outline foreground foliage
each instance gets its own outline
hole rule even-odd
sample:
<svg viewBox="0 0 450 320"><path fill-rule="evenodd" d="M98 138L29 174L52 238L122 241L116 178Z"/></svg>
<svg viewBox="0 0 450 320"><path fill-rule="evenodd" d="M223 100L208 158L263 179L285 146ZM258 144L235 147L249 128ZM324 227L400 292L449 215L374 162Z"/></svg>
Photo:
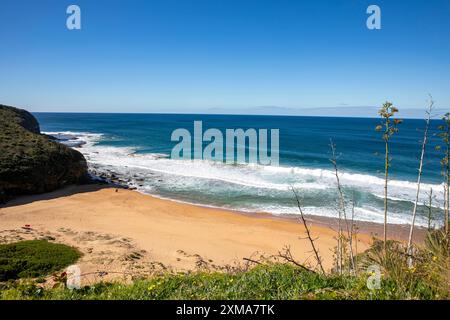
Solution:
<svg viewBox="0 0 450 320"><path fill-rule="evenodd" d="M383 241L375 240L371 248L356 257L358 269L356 275L351 273L337 274L338 273L325 274L301 268L291 263L262 263L248 270L223 272L201 271L185 274L166 273L144 279L137 279L131 284L118 283L100 283L73 290L67 289L62 281L59 285L50 288L32 279L0 283L0 299L107 299L130 300L157 299L324 299L450 299L449 281L450 277L449 238L443 230L435 230L428 234L424 246L414 248L414 267L410 268L407 261L406 244L394 241L387 241L385 254ZM20 253L18 260L12 260L14 266L35 266L24 271L19 275L37 276L36 266L47 271L59 269L78 255L65 246L36 241L25 241L17 244L1 246L0 256L4 257L9 252ZM62 246L64 254L57 257L54 251L49 249L44 251L43 255L38 257L28 251L32 243L38 246ZM375 265L380 269L380 288L369 289L367 283L375 275L367 271L369 267ZM34 261L47 261L40 264Z"/></svg>
<svg viewBox="0 0 450 320"><path fill-rule="evenodd" d="M283 264L270 264L258 266L248 271L235 274L219 273L206 273L202 272L186 275L178 275L170 274L145 280L138 280L129 285L117 283L101 283L76 290L71 290L64 288L45 289L32 282L22 283L3 290L1 294L1 299L117 299L121 300L164 299L307 299L444 299L449 297L441 294L422 280L418 280L416 286L410 291L406 291L392 278L383 278L381 289L371 291L366 287L367 274L356 277L332 275L325 276L298 269L291 265Z"/></svg>
<svg viewBox="0 0 450 320"><path fill-rule="evenodd" d="M32 240L28 241L23 241L15 243L0 245L0 281L12 280L13 279L25 278L45 276L52 272L57 271L75 262L80 256L79 251L71 247L61 244L52 243L42 240Z"/></svg>

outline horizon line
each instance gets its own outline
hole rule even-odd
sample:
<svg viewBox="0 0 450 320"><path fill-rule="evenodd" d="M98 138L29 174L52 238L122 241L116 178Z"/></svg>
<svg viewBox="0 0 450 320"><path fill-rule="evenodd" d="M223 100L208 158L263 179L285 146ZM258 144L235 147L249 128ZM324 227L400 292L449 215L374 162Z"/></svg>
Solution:
<svg viewBox="0 0 450 320"><path fill-rule="evenodd" d="M379 119L379 117L373 116L357 116L347 115L343 116L335 115L302 115L280 114L260 114L238 113L213 113L179 112L98 112L92 112L84 111L86 112L64 111L28 111L33 114L36 113L59 114L132 114L165 115L206 115L229 116L255 116L268 117L272 116L285 117L299 117L322 118L346 118L369 119ZM402 119L419 120L426 120L425 118L415 117L408 117L410 116L402 117L398 117ZM430 120L440 120L440 116L436 116Z"/></svg>

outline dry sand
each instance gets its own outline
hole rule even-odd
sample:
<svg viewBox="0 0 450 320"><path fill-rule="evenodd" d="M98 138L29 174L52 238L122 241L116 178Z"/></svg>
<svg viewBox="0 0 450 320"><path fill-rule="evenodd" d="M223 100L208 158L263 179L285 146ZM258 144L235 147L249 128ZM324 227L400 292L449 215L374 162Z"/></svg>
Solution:
<svg viewBox="0 0 450 320"><path fill-rule="evenodd" d="M305 237L304 225L293 219L282 219L264 214L247 214L186 204L160 199L129 190L93 185L88 186L75 186L44 195L23 197L12 201L0 208L0 242L4 243L25 239L47 239L51 241L68 244L78 248L83 254L79 264L86 281L97 281L101 278L127 278L131 275L147 274L165 269L176 271L188 271L203 267L216 268L226 265L245 264L244 258L258 258L262 254L266 256L274 255L285 246L290 246L293 256L300 262L315 265L309 241ZM310 226L321 254L325 268L330 269L333 262L333 255L332 251L336 244L336 232L332 229L333 220L316 219ZM371 241L374 227L368 226L360 230L358 237L358 252L366 249ZM22 228L27 224L31 226L30 231ZM100 277L98 272L108 272Z"/></svg>

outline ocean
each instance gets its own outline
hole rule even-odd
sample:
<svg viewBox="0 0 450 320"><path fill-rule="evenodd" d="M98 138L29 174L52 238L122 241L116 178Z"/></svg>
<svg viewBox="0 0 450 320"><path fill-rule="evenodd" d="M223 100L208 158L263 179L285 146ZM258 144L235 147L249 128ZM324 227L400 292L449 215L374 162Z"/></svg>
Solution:
<svg viewBox="0 0 450 320"><path fill-rule="evenodd" d="M375 131L375 127L380 123L380 119L362 118L271 116L166 114L34 113L41 126L41 131L55 136L84 154L91 169L97 172L110 172L129 181L129 185L144 193L174 200L247 212L266 212L276 215L297 215L298 211L290 186L296 188L300 194L305 213L318 216L337 217L337 197L336 180L330 158L330 138L336 145L340 178L350 211L353 201L355 220L378 222L383 222L384 146L380 133ZM256 164L226 164L222 162L206 160L179 160L170 158L172 148L178 143L170 140L173 130L184 127L193 133L194 121L202 121L204 129L217 128L223 132L227 129L279 129L279 166L264 166ZM399 127L399 132L391 139L391 150L392 164L390 170L388 223L399 224L409 223L415 197L421 143L425 120L407 119ZM435 134L439 121L433 119L424 164L423 183L421 187L417 224L423 226L428 224L428 194L433 188L432 211L432 225L442 225L443 187L440 163L441 154L434 148L440 141Z"/></svg>

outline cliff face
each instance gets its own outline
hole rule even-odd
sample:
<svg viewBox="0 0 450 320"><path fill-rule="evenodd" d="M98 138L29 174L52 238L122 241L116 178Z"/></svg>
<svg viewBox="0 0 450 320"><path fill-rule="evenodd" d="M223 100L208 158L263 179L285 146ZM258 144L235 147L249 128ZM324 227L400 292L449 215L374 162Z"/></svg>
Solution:
<svg viewBox="0 0 450 320"><path fill-rule="evenodd" d="M50 140L45 136L40 134L39 124L32 114L24 110L8 106L0 105L0 202L17 195L41 193L51 191L68 184L81 183L87 180L87 168L86 161L82 154L64 145Z"/></svg>

